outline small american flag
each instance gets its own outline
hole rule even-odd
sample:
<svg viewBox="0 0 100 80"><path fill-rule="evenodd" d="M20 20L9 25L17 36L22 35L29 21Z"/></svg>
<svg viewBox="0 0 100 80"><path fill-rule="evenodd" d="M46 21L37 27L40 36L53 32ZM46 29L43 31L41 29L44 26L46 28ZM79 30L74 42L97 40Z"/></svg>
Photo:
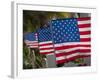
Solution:
<svg viewBox="0 0 100 80"><path fill-rule="evenodd" d="M48 54L46 55L50 54L54 54L54 50L52 38L51 28L48 26L49 27L44 27L39 29L38 32L38 36L39 46L40 54Z"/></svg>
<svg viewBox="0 0 100 80"><path fill-rule="evenodd" d="M56 57L56 60L57 64L64 63L75 59L81 57L86 57L90 56L91 49L89 48L91 47L90 42L91 38L90 37L90 30L91 22L90 24L90 19L89 17L87 18L71 18L61 19L53 20L51 21L52 25L52 34L54 45Z"/></svg>
<svg viewBox="0 0 100 80"><path fill-rule="evenodd" d="M24 35L24 41L26 45L30 48L38 48L38 40L37 33L28 33Z"/></svg>

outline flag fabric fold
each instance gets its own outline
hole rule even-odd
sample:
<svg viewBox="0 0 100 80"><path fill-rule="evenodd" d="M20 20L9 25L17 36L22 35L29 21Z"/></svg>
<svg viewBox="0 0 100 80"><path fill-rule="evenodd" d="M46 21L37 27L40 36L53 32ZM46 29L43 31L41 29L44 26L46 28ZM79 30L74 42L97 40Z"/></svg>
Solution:
<svg viewBox="0 0 100 80"><path fill-rule="evenodd" d="M90 51L91 53L90 45L91 47L90 42L91 38L90 33L91 32L90 29L91 24L90 23L90 18L65 18L67 19L62 19L52 20L52 31L53 35L52 35L54 43L54 47L56 56L56 60L57 64L64 63L75 59L81 57L86 57L90 56Z"/></svg>
<svg viewBox="0 0 100 80"><path fill-rule="evenodd" d="M38 37L37 33L33 33L35 32L31 33L28 33L24 35L24 41L26 45L30 48L38 48L38 39L37 35Z"/></svg>
<svg viewBox="0 0 100 80"><path fill-rule="evenodd" d="M45 27L39 28L36 33L29 33L24 36L24 41L26 45L30 48L39 48L40 54L47 55L51 55L51 54L55 55L56 59L56 63L59 64L68 62L74 60L78 58L88 57L91 56L91 27L91 19L90 17L87 17L83 18L69 18L61 19L51 20L50 25Z"/></svg>
<svg viewBox="0 0 100 80"><path fill-rule="evenodd" d="M51 27L47 26L49 27L44 27L39 29L38 32L38 36L39 46L40 54L44 54L49 55L50 54L54 54L54 50L52 38Z"/></svg>

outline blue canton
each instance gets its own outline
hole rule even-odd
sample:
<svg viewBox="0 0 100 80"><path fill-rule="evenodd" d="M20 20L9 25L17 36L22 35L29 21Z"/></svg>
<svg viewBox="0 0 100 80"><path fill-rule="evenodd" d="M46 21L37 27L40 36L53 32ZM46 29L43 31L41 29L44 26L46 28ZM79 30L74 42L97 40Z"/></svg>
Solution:
<svg viewBox="0 0 100 80"><path fill-rule="evenodd" d="M53 39L55 44L58 43L71 42L79 42L80 40L80 36L79 29L77 23L77 19L73 18L69 18L67 19L62 19L52 20L52 29Z"/></svg>
<svg viewBox="0 0 100 80"><path fill-rule="evenodd" d="M51 28L49 27L42 27L44 28L40 28L38 31L38 40L39 42L50 41L52 40L52 34L51 36L52 32L51 34Z"/></svg>
<svg viewBox="0 0 100 80"><path fill-rule="evenodd" d="M35 33L29 33L25 35L24 36L24 40L35 41L36 39Z"/></svg>

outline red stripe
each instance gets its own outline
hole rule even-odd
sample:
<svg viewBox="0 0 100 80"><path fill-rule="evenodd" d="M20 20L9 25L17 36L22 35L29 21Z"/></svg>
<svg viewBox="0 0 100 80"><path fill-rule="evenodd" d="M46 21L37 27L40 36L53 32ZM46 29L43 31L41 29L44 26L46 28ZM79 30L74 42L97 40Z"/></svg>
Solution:
<svg viewBox="0 0 100 80"><path fill-rule="evenodd" d="M83 18L77 18L78 21L83 21L92 19L89 17L85 17Z"/></svg>
<svg viewBox="0 0 100 80"><path fill-rule="evenodd" d="M81 37L80 42L87 42L91 41L91 38L82 38Z"/></svg>
<svg viewBox="0 0 100 80"><path fill-rule="evenodd" d="M79 44L79 47L91 47L91 45L84 44L86 45Z"/></svg>
<svg viewBox="0 0 100 80"><path fill-rule="evenodd" d="M40 47L44 47L43 48L39 48L40 51L48 50L53 49L54 49L53 46L51 47L46 48L45 46L49 46L54 44L51 42L52 43L47 43L39 44ZM50 54L55 52L53 51L49 51L51 52L46 51L48 52L40 52L41 55L42 54Z"/></svg>
<svg viewBox="0 0 100 80"><path fill-rule="evenodd" d="M72 48L77 47L90 47L90 45L81 45L75 44L77 45L72 45L66 46L68 45L65 46L55 47L55 50L60 50Z"/></svg>
<svg viewBox="0 0 100 80"><path fill-rule="evenodd" d="M91 31L82 31L81 30L80 35L86 35L91 34Z"/></svg>
<svg viewBox="0 0 100 80"><path fill-rule="evenodd" d="M79 52L79 49L76 50L75 50L68 52L63 52L55 55L58 57L59 57L65 54L66 56L69 55Z"/></svg>
<svg viewBox="0 0 100 80"><path fill-rule="evenodd" d="M79 55L66 59L58 60L56 61L58 65L59 64L67 62L72 61L78 58L80 58L91 57L90 53L89 55Z"/></svg>
<svg viewBox="0 0 100 80"><path fill-rule="evenodd" d="M80 28L86 28L91 27L91 24L81 24L77 26Z"/></svg>
<svg viewBox="0 0 100 80"><path fill-rule="evenodd" d="M68 52L64 52L57 54L56 53L56 57L65 56L70 55L76 53L81 53L79 54L84 53L88 53L92 51L89 49L78 49L73 51Z"/></svg>
<svg viewBox="0 0 100 80"><path fill-rule="evenodd" d="M55 50L59 50L71 48L78 47L80 45L72 45L66 46L68 45L65 46L55 47Z"/></svg>
<svg viewBox="0 0 100 80"><path fill-rule="evenodd" d="M82 53L88 53L92 51L89 49L80 49L79 52Z"/></svg>
<svg viewBox="0 0 100 80"><path fill-rule="evenodd" d="M42 46L53 45L53 43L47 43L43 44L39 44L39 46Z"/></svg>
<svg viewBox="0 0 100 80"><path fill-rule="evenodd" d="M79 52L79 54L84 53L85 54L91 52L91 50L89 49L79 49L72 51L68 52L64 52L57 54L56 53L56 57L64 56L68 57L66 56L69 55ZM78 45L74 45L66 46L68 45L64 46L54 48L57 50L60 50L72 48L77 47L91 47L91 45L83 44L85 45L80 44ZM90 55L79 55L72 57L68 59L67 58L67 62L72 61L70 60L75 60L77 58L85 57L89 57L92 55L88 54ZM91 24L79 24L79 26L78 24L79 28L86 28L91 27ZM91 34L91 31L82 31L81 30L80 35L87 35ZM82 38L81 37L80 42L87 42L91 41L91 38ZM76 20L80 21L84 21L92 19L89 17L85 17L87 18L79 18ZM61 59L63 60L57 60L57 64L64 63L66 62L66 59Z"/></svg>
<svg viewBox="0 0 100 80"><path fill-rule="evenodd" d="M76 49L78 50L74 50L69 52L63 52L56 54L56 57L58 57L66 55L66 56L69 55L79 52L80 53L88 53L92 51L89 49Z"/></svg>
<svg viewBox="0 0 100 80"><path fill-rule="evenodd" d="M65 56L66 56L66 53L65 52L63 53L56 54L56 57Z"/></svg>
<svg viewBox="0 0 100 80"><path fill-rule="evenodd" d="M55 61L57 62L57 64L65 63L66 61L66 59L61 59L63 60L59 60Z"/></svg>
<svg viewBox="0 0 100 80"><path fill-rule="evenodd" d="M51 52L40 52L40 54L50 54L55 52L53 51L49 51Z"/></svg>

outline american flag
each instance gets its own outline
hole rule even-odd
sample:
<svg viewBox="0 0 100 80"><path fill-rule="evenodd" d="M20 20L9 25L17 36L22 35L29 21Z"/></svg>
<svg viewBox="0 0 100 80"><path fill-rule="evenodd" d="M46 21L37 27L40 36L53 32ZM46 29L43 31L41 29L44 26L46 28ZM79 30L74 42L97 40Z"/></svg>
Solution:
<svg viewBox="0 0 100 80"><path fill-rule="evenodd" d="M44 27L39 29L38 32L38 36L39 46L40 54L44 54L49 55L50 54L54 54L54 50L52 38L51 28L48 26L49 27Z"/></svg>
<svg viewBox="0 0 100 80"><path fill-rule="evenodd" d="M28 33L24 35L24 41L26 45L30 48L38 48L38 40L37 33L33 33L35 32L31 33Z"/></svg>
<svg viewBox="0 0 100 80"><path fill-rule="evenodd" d="M64 63L75 59L81 57L87 57L91 55L90 53L91 51L90 46L91 48L90 41L91 39L90 34L90 30L91 22L90 24L90 19L89 17L87 18L71 18L61 19L53 20L51 21L52 25L52 35L54 44L56 59L57 64Z"/></svg>

